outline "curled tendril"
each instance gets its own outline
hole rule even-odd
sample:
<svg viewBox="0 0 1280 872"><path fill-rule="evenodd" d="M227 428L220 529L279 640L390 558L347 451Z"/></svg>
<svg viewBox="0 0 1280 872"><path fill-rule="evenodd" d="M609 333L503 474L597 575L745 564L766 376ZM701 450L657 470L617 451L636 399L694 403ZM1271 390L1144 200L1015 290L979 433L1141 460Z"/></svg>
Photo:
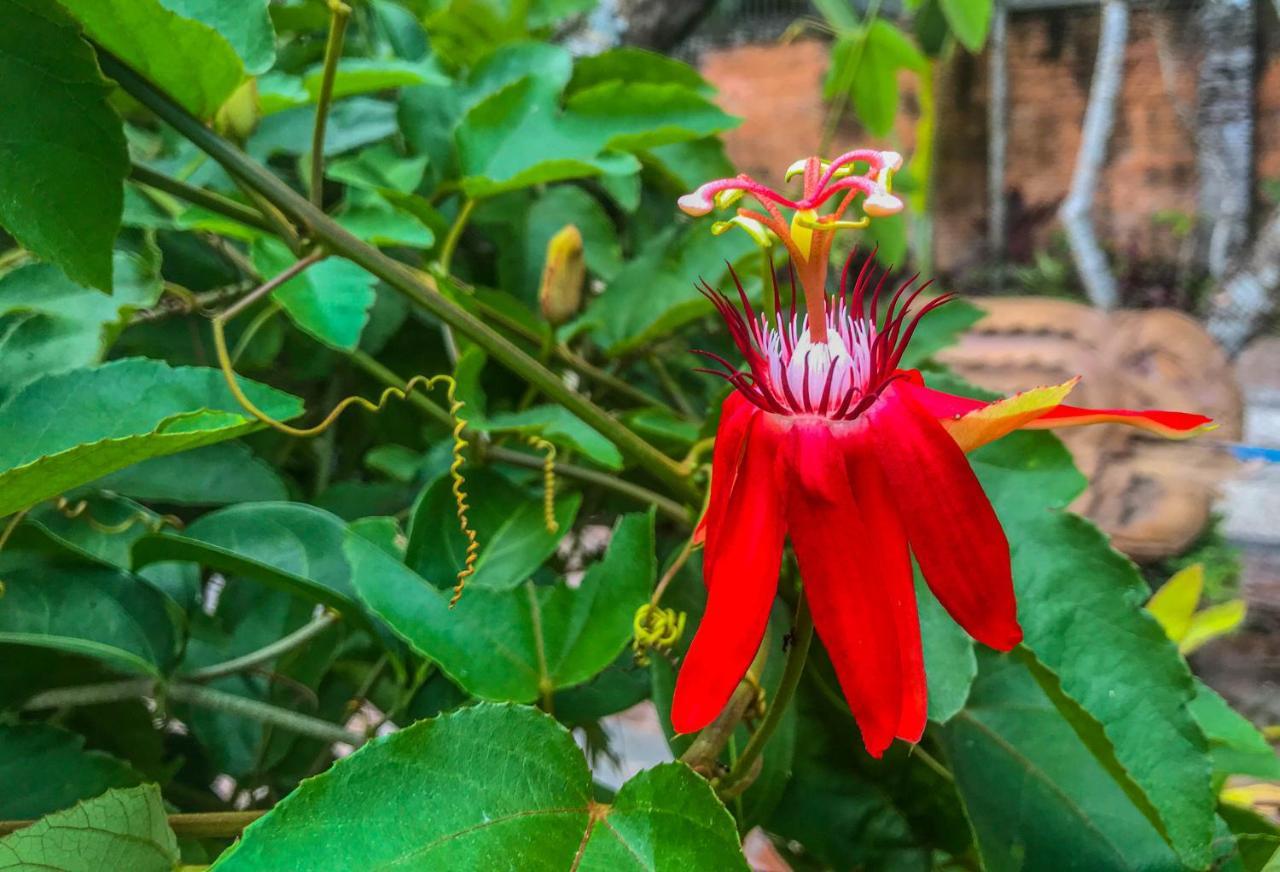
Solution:
<svg viewBox="0 0 1280 872"><path fill-rule="evenodd" d="M89 502L82 499L72 503L63 496L58 496L52 501L56 510L66 518L73 519L83 518L90 528L102 534L113 535L123 534L138 524L143 524L152 532L157 532L165 526L170 526L180 530L184 525L181 519L171 515L156 516L141 510L136 511L122 521L114 524L105 523L96 519L89 510Z"/></svg>
<svg viewBox="0 0 1280 872"><path fill-rule="evenodd" d="M663 608L651 603L645 603L637 609L633 621L634 640L633 645L635 663L640 666L647 666L650 660L649 651L656 650L668 653L682 636L687 622L687 614L671 608Z"/></svg>
<svg viewBox="0 0 1280 872"><path fill-rule="evenodd" d="M555 517L555 493L556 489L555 470L556 448L552 443L536 435L531 435L526 438L527 443L535 449L544 452L543 467L543 502L544 522L547 532L553 535L559 531L559 525Z"/></svg>
<svg viewBox="0 0 1280 872"><path fill-rule="evenodd" d="M462 436L468 422L459 414L465 404L456 397L457 384L452 376L441 374L428 377L420 375L413 376L401 387L389 386L383 390L375 402L355 394L340 400L320 422L309 428L296 428L272 417L255 404L239 386L226 344L223 315L211 320L216 356L228 388L241 407L256 420L277 431L294 437L308 438L320 435L329 429L348 407L356 405L374 414L380 412L392 398L403 400L417 387L430 390L441 384L445 385L449 414L453 421L452 461L449 469L460 529L467 541L464 566L458 573L449 605L452 609L461 597L467 578L474 574L479 548L476 534L469 522L469 507L464 476L461 471L467 442Z"/></svg>

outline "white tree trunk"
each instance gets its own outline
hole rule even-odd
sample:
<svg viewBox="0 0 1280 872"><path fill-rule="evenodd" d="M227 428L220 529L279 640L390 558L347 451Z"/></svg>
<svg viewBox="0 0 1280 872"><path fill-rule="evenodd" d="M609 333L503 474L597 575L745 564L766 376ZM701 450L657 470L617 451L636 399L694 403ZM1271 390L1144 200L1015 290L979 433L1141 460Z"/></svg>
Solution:
<svg viewBox="0 0 1280 872"><path fill-rule="evenodd" d="M1275 209L1258 234L1244 266L1228 278L1214 297L1208 323L1209 332L1233 355L1238 353L1268 315L1275 310L1277 293L1280 289L1280 209Z"/></svg>
<svg viewBox="0 0 1280 872"><path fill-rule="evenodd" d="M1007 34L1007 10L1004 0L995 0L988 40L988 144L987 167L988 235L989 253L998 266L1003 264L1007 239L1005 185L1008 111ZM1001 277L1004 270L998 269L996 275Z"/></svg>
<svg viewBox="0 0 1280 872"><path fill-rule="evenodd" d="M1205 49L1198 76L1196 119L1197 168L1199 175L1197 254L1212 278L1219 281L1237 267L1248 240L1253 177L1254 92L1256 12L1253 0L1205 0L1198 13L1197 23Z"/></svg>
<svg viewBox="0 0 1280 872"><path fill-rule="evenodd" d="M1114 308L1118 301L1116 285L1104 252L1098 242L1090 214L1100 175L1106 159L1107 145L1113 127L1118 94L1123 78L1129 12L1126 0L1107 0L1103 3L1098 49L1083 126L1081 144L1069 192L1060 209L1059 215L1065 229L1073 259L1089 299L1094 305L1104 309Z"/></svg>

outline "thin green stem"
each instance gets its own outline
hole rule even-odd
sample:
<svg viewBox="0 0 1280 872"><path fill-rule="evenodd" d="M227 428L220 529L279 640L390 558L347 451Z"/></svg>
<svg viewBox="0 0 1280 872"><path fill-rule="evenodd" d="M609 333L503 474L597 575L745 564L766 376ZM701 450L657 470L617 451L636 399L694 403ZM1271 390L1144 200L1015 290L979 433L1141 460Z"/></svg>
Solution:
<svg viewBox="0 0 1280 872"><path fill-rule="evenodd" d="M265 809L251 811L225 811L201 813L173 814L167 817L169 827L177 836L185 838L232 838L237 836L249 825L267 813ZM0 822L0 837L34 824L36 820L10 820ZM182 866L178 869L202 869L208 866Z"/></svg>
<svg viewBox="0 0 1280 872"><path fill-rule="evenodd" d="M170 177L135 162L130 168L130 178L139 183L166 193L242 224L273 233L277 230L266 217L249 207L221 195Z"/></svg>
<svg viewBox="0 0 1280 872"><path fill-rule="evenodd" d="M99 49L101 67L128 93L221 164L231 174L248 184L335 254L356 263L483 348L493 359L538 387L546 397L559 404L614 442L621 452L649 472L682 500L695 503L701 496L681 465L564 383L558 375L544 367L501 334L421 280L413 270L356 238L282 181L204 125L164 93L106 51ZM436 278L461 292L456 279L442 274Z"/></svg>
<svg viewBox="0 0 1280 872"><path fill-rule="evenodd" d="M683 417L694 418L694 412L684 392L661 360L661 356L657 352L647 355L647 360L657 376L666 393Z"/></svg>
<svg viewBox="0 0 1280 872"><path fill-rule="evenodd" d="M949 783L954 783L955 779L953 773L943 764L923 748L919 743L911 747L910 754L918 758L937 774Z"/></svg>
<svg viewBox="0 0 1280 872"><path fill-rule="evenodd" d="M297 261L237 301L216 317L223 322L228 322L258 301L301 273L311 265L323 259L326 255L321 251L317 251Z"/></svg>
<svg viewBox="0 0 1280 872"><path fill-rule="evenodd" d="M339 619L336 615L326 612L295 631L263 647L239 657L186 673L183 677L191 681L207 681L228 675L253 669L290 651L305 644L330 627Z"/></svg>
<svg viewBox="0 0 1280 872"><path fill-rule="evenodd" d="M453 257L462 234L476 205L476 201L468 196L463 202L455 219L451 225L442 244L438 262L441 271L446 273L450 271Z"/></svg>
<svg viewBox="0 0 1280 872"><path fill-rule="evenodd" d="M263 308L249 323L238 339L231 353L231 361L233 365L237 363L255 337L283 308L278 304L273 302Z"/></svg>
<svg viewBox="0 0 1280 872"><path fill-rule="evenodd" d="M310 201L317 209L322 205L324 169L324 147L328 113L332 100L332 94L338 63L341 57L346 28L351 11L350 7L339 0L328 0L331 17L323 64L322 76L311 143L310 168Z"/></svg>
<svg viewBox="0 0 1280 872"><path fill-rule="evenodd" d="M730 772L716 784L718 792L732 791L742 780L750 775L754 761L762 752L778 725L798 686L813 637L814 629L806 598L802 595L797 606L793 628L793 641L785 662L783 674L773 700L769 703L765 716Z"/></svg>
<svg viewBox="0 0 1280 872"><path fill-rule="evenodd" d="M357 746L364 742L364 737L324 720L284 709L277 706L191 683L177 682L162 686L152 678L54 689L33 696L24 706L24 710L31 710L92 705L156 695L161 690L167 698L199 707L229 713L275 726L327 742L341 742Z"/></svg>

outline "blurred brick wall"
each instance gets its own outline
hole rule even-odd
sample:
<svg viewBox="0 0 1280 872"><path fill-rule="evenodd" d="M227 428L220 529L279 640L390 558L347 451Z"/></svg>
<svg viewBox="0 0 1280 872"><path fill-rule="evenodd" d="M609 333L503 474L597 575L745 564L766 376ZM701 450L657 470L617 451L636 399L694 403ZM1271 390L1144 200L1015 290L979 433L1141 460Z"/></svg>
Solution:
<svg viewBox="0 0 1280 872"><path fill-rule="evenodd" d="M1194 106L1199 47L1190 9L1139 10L1131 18L1122 100L1099 193L1096 215L1100 237L1115 251L1156 259L1175 257L1180 242L1172 230L1156 218L1163 212L1194 214L1196 200L1194 150L1188 120ZM1020 260L1045 243L1057 226L1053 213L1066 192L1074 164L1097 42L1098 18L1096 8L1013 14L1009 27L1010 112L1007 177L1011 256ZM702 73L719 88L725 109L746 118L742 127L726 136L729 154L743 171L771 180L793 160L817 149L826 112L820 90L828 62L828 45L816 40L786 45L756 45L706 51L701 60ZM985 214L986 60L959 53L938 76L939 128L935 201L935 257L941 271L959 270L982 260ZM1256 177L1259 181L1280 178L1280 45L1272 12L1264 10L1260 73L1257 85ZM909 153L916 105L909 76L902 77L902 115L891 139L893 146ZM869 144L853 122L839 128L832 154L845 146ZM1160 51L1167 61L1162 75Z"/></svg>

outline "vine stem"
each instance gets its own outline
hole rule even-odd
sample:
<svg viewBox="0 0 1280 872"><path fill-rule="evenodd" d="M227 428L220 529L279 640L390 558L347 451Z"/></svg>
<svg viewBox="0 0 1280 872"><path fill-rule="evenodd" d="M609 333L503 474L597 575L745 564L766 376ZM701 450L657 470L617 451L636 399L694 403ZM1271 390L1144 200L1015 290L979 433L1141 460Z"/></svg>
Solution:
<svg viewBox="0 0 1280 872"><path fill-rule="evenodd" d="M122 681L51 689L33 696L23 706L24 710L32 710L92 705L158 695L195 706L228 713L280 727L302 735L328 742L340 742L358 746L364 743L365 737L330 722L273 705L193 683L179 682L163 684L153 679L135 679Z"/></svg>
<svg viewBox="0 0 1280 872"><path fill-rule="evenodd" d="M663 515L687 527L691 524L689 512L680 504L661 494L611 474L559 461L553 464L554 473L565 477L597 485L644 503L656 506ZM349 354L351 360L368 374L388 387L402 387L407 381L366 353L357 349ZM484 446L481 454L488 459L515 466L540 470L544 469L545 459L527 453L495 446ZM429 398L420 394L410 393L406 400L426 416L446 427L453 427L453 421L445 410Z"/></svg>
<svg viewBox="0 0 1280 872"><path fill-rule="evenodd" d="M267 813L266 809L250 811L225 811L201 813L172 814L167 816L168 825L177 836L185 838L229 838L238 836L245 828ZM36 823L36 820L9 820L0 822L0 837ZM180 867L180 869L198 869L209 868L204 866Z"/></svg>
<svg viewBox="0 0 1280 872"><path fill-rule="evenodd" d="M753 776L753 766L779 724L797 689L813 637L814 629L806 598L802 594L796 610L793 627L794 639L785 662L783 674L773 700L769 704L763 719L729 773L716 784L717 791L723 794L739 788L744 780Z"/></svg>
<svg viewBox="0 0 1280 872"><path fill-rule="evenodd" d="M136 182L166 193L235 221L273 234L277 230L268 219L253 209L221 195L170 177L135 162L130 168L130 178Z"/></svg>
<svg viewBox="0 0 1280 872"><path fill-rule="evenodd" d="M539 388L546 397L559 404L614 442L623 454L648 471L682 501L694 502L701 496L681 466L604 410L565 384L562 379L474 315L422 281L413 270L355 237L273 174L211 130L131 68L100 47L98 53L102 69L126 91L245 184L255 190L327 248L329 252L361 266L454 329L473 340L495 360ZM454 278L443 274L435 277L461 294L462 288Z"/></svg>
<svg viewBox="0 0 1280 872"><path fill-rule="evenodd" d="M310 201L317 209L322 205L324 168L324 146L327 121L338 64L341 57L346 28L352 9L340 0L329 0L330 24L324 57L321 83L312 135L310 163Z"/></svg>
<svg viewBox="0 0 1280 872"><path fill-rule="evenodd" d="M192 681L206 681L254 668L308 642L338 621L338 615L326 612L307 624L287 635L261 648L239 657L186 673L184 677Z"/></svg>

